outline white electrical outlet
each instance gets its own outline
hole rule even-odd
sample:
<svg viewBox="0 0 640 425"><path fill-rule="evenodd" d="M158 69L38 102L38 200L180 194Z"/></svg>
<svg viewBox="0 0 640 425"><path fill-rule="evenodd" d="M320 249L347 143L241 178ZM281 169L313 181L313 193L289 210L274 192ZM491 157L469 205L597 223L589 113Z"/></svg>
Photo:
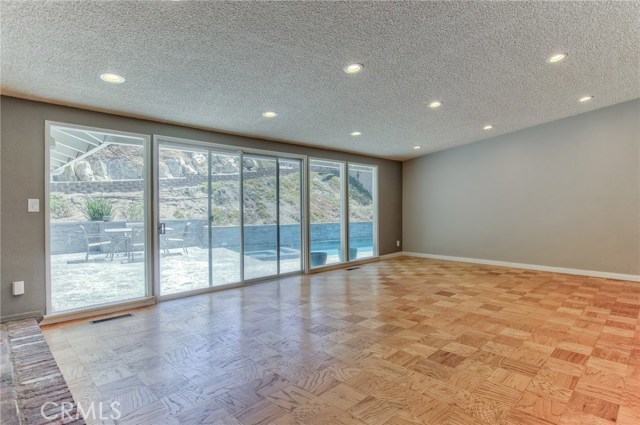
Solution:
<svg viewBox="0 0 640 425"><path fill-rule="evenodd" d="M397 247L400 247L400 242L398 239L397 243Z"/></svg>
<svg viewBox="0 0 640 425"><path fill-rule="evenodd" d="M39 199L28 199L28 212L39 212L40 208L39 203Z"/></svg>
<svg viewBox="0 0 640 425"><path fill-rule="evenodd" d="M24 281L15 281L17 282L12 282L12 293L14 296L19 295L23 295L24 293Z"/></svg>

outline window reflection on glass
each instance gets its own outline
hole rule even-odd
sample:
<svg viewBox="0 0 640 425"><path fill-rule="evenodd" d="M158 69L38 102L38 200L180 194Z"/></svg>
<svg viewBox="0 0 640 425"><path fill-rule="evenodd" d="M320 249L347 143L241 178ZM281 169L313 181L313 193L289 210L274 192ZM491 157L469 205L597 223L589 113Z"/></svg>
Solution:
<svg viewBox="0 0 640 425"><path fill-rule="evenodd" d="M302 161L294 159L279 159L279 179L280 197L279 201L280 223L279 235L280 243L280 273L289 273L301 270L302 264L302 235L301 231L302 219L302 206L301 177Z"/></svg>
<svg viewBox="0 0 640 425"><path fill-rule="evenodd" d="M243 159L243 204L244 226L244 279L252 279L277 274L278 265L277 260L277 210L278 206L277 199L277 159L245 155Z"/></svg>
<svg viewBox="0 0 640 425"><path fill-rule="evenodd" d="M343 231L342 226L344 210L343 201L343 177L344 163L319 160L310 160L310 267L317 267L329 264L339 263L346 260L342 252L343 240Z"/></svg>
<svg viewBox="0 0 640 425"><path fill-rule="evenodd" d="M376 210L375 190L376 178L376 168L371 166L348 164L349 224L349 260L351 261L374 256L376 251L375 246L375 237L374 233Z"/></svg>
<svg viewBox="0 0 640 425"><path fill-rule="evenodd" d="M133 135L89 129L51 125L49 129L50 150L49 217L49 237L51 284L50 301L52 313L79 309L144 297L146 293L145 266L146 255L145 210L145 166L144 139Z"/></svg>

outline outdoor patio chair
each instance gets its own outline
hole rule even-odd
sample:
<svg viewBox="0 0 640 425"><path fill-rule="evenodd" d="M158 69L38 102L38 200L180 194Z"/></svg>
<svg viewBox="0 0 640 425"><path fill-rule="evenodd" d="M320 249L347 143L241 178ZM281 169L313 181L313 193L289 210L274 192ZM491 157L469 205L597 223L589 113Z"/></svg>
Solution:
<svg viewBox="0 0 640 425"><path fill-rule="evenodd" d="M182 249L183 249L184 253L188 254L187 240L191 231L191 223L187 222L183 230L181 237L178 235L175 237L169 237L165 239L166 243L166 246L165 250L168 254L168 249L172 244L181 245Z"/></svg>
<svg viewBox="0 0 640 425"><path fill-rule="evenodd" d="M89 234L86 230L85 225L79 225L85 238L86 252L85 262L89 262L89 257L92 249L99 248L101 252L107 247L112 248L112 243L111 239L105 235L101 234ZM113 261L113 249L109 249L106 255L106 259L110 257Z"/></svg>

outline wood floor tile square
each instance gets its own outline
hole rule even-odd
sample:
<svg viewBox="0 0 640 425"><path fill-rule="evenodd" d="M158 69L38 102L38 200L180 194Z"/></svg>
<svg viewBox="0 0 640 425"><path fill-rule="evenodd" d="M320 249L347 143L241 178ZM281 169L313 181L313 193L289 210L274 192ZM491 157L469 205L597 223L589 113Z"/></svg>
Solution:
<svg viewBox="0 0 640 425"><path fill-rule="evenodd" d="M369 425L382 425L386 423L400 409L392 403L379 400L369 395L346 412L356 418Z"/></svg>
<svg viewBox="0 0 640 425"><path fill-rule="evenodd" d="M448 379L454 372L453 368L449 367L433 361L428 358L421 360L410 369L424 375L434 378L444 380Z"/></svg>
<svg viewBox="0 0 640 425"><path fill-rule="evenodd" d="M485 381L482 385L475 389L472 393L503 403L513 405L521 396L522 392L494 382Z"/></svg>
<svg viewBox="0 0 640 425"><path fill-rule="evenodd" d="M575 390L568 404L568 407L574 410L594 415L607 420L613 421L617 418L619 405L614 403L608 402L604 400L586 395L576 391Z"/></svg>
<svg viewBox="0 0 640 425"><path fill-rule="evenodd" d="M398 365L406 367L410 367L418 362L421 358L421 356L413 353L408 352L405 350L395 351L394 353L384 357L388 361Z"/></svg>
<svg viewBox="0 0 640 425"><path fill-rule="evenodd" d="M444 346L443 349L439 350L435 353L428 357L428 359L434 362L439 363L445 366L449 367L454 368L464 361L465 357L458 355L448 351L444 351Z"/></svg>
<svg viewBox="0 0 640 425"><path fill-rule="evenodd" d="M342 410L347 411L359 402L366 398L366 395L352 388L346 384L340 382L340 384L323 393L320 397L321 399Z"/></svg>
<svg viewBox="0 0 640 425"><path fill-rule="evenodd" d="M626 406L620 406L619 409L617 419L616 421L618 425L636 425L640 423L640 411Z"/></svg>
<svg viewBox="0 0 640 425"><path fill-rule="evenodd" d="M502 357L507 357L511 356L516 349L513 347L494 341L489 341L481 347L482 351L488 352Z"/></svg>
<svg viewBox="0 0 640 425"><path fill-rule="evenodd" d="M551 355L551 357L561 360L580 365L585 365L589 357L586 355L566 350L560 348L556 348Z"/></svg>
<svg viewBox="0 0 640 425"><path fill-rule="evenodd" d="M441 402L437 400L430 400L426 405L426 411L421 415L417 418L418 423L427 424L432 424L436 425L443 424L448 420L452 413L456 411L456 409L448 404Z"/></svg>
<svg viewBox="0 0 640 425"><path fill-rule="evenodd" d="M552 425L553 423L537 417L528 414L520 410L513 409L509 413L504 420L504 425Z"/></svg>
<svg viewBox="0 0 640 425"><path fill-rule="evenodd" d="M465 403L461 405L465 413L473 417L477 420L490 424L498 424L504 421L513 405L502 403L498 401L475 394L472 394L465 402Z"/></svg>
<svg viewBox="0 0 640 425"><path fill-rule="evenodd" d="M293 385L290 385L266 397L267 399L288 411L291 411L298 407L299 407L315 397L314 394L311 393Z"/></svg>
<svg viewBox="0 0 640 425"><path fill-rule="evenodd" d="M331 418L330 422L326 422L330 425L364 425L365 423L355 418L349 414L344 412L339 415Z"/></svg>
<svg viewBox="0 0 640 425"><path fill-rule="evenodd" d="M524 375L506 370L507 369L498 368L493 371L491 375L487 378L487 382L494 383L518 391L522 392L528 386L532 379L530 376Z"/></svg>
<svg viewBox="0 0 640 425"><path fill-rule="evenodd" d="M271 423L286 413L284 409L277 405L263 399L247 407L236 414L235 416L243 425L262 425Z"/></svg>
<svg viewBox="0 0 640 425"><path fill-rule="evenodd" d="M585 366L550 357L545 363L543 367L559 372L570 375L576 377L580 377L585 370Z"/></svg>
<svg viewBox="0 0 640 425"><path fill-rule="evenodd" d="M594 350L593 345L585 345L567 341L562 341L557 344L558 349L561 349L572 352L579 353L586 356L590 356Z"/></svg>
<svg viewBox="0 0 640 425"><path fill-rule="evenodd" d="M594 357L610 361L617 363L628 364L630 355L624 351L619 349L613 348L596 347L593 350L591 355Z"/></svg>
<svg viewBox="0 0 640 425"><path fill-rule="evenodd" d="M515 406L515 409L537 418L542 419L555 424L559 423L561 415L563 414L566 408L567 404L547 398L543 396L526 391L522 396Z"/></svg>
<svg viewBox="0 0 640 425"><path fill-rule="evenodd" d="M590 357L586 364L589 367L622 376L625 376L627 372L627 365L603 359L596 357Z"/></svg>
<svg viewBox="0 0 640 425"><path fill-rule="evenodd" d="M463 357L466 357L479 350L477 348L469 346L453 341L442 347L442 350L456 354Z"/></svg>
<svg viewBox="0 0 640 425"><path fill-rule="evenodd" d="M486 381L487 377L483 375L479 375L472 372L467 372L464 368L460 367L455 370L446 380L447 383L462 389L473 392Z"/></svg>
<svg viewBox="0 0 640 425"><path fill-rule="evenodd" d="M183 424L188 423L198 424L213 423L223 420L231 415L227 411L221 403L214 399L212 400L208 400L198 404L184 411L179 413L176 417L179 423ZM158 417L156 423L162 423L162 417Z"/></svg>

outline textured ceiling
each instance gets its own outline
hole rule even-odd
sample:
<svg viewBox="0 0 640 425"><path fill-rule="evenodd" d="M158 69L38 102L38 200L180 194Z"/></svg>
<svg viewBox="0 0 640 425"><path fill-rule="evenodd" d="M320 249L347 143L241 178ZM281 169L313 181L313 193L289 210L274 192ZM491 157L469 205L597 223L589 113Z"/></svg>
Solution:
<svg viewBox="0 0 640 425"><path fill-rule="evenodd" d="M398 159L406 159L640 97L640 2L303 2L211 2L185 1L3 1L1 5L1 87L4 94L225 131ZM108 85L97 78L101 72L118 72L128 80L122 85ZM544 61L553 52L569 52L568 60L551 66ZM341 69L352 62L364 63L363 73L347 76ZM439 110L429 110L428 102L438 99L445 103ZM260 116L266 110L278 111L278 118L270 120ZM586 94L596 96L592 102L580 103L576 100ZM481 129L487 122L496 126L490 133ZM361 137L350 137L349 132L362 131Z"/></svg>

